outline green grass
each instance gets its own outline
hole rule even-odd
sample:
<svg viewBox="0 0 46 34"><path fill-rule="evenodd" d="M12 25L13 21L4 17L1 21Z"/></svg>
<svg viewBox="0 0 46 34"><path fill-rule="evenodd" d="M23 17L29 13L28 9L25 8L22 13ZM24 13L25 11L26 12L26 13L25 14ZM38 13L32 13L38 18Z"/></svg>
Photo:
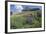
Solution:
<svg viewBox="0 0 46 34"><path fill-rule="evenodd" d="M38 17L34 15L37 15L37 11L34 12L33 10L32 12L28 12L30 13L34 14L32 15L36 17L33 17L32 23L30 24L29 25L26 21L26 17L25 14L27 14L29 13L27 12L23 14L15 14L10 17L10 21L11 29L15 29L26 28L40 28L41 26L41 17ZM38 21L38 19L39 19L39 20Z"/></svg>

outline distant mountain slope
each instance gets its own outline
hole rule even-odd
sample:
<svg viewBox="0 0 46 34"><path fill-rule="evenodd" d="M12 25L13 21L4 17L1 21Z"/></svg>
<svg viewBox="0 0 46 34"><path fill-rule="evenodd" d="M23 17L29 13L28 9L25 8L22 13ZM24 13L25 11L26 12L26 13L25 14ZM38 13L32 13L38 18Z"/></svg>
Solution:
<svg viewBox="0 0 46 34"><path fill-rule="evenodd" d="M27 5L22 5L24 9L22 10L25 11L30 11L41 10L43 8L41 6L37 6Z"/></svg>

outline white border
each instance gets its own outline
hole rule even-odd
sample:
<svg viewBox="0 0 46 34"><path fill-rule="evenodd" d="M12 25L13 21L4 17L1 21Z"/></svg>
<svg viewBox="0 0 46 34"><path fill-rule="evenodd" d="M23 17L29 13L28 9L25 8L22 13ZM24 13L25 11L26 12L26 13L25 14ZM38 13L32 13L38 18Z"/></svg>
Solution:
<svg viewBox="0 0 46 34"><path fill-rule="evenodd" d="M35 31L40 30L44 30L44 4L40 4L28 3L24 3L12 2L8 2L8 10L7 8L8 12L8 23L7 28L8 26L8 32L16 32L27 31ZM18 5L16 4L23 5L31 5L38 6L42 6L42 28L33 28L21 29L10 29L10 4L13 4Z"/></svg>

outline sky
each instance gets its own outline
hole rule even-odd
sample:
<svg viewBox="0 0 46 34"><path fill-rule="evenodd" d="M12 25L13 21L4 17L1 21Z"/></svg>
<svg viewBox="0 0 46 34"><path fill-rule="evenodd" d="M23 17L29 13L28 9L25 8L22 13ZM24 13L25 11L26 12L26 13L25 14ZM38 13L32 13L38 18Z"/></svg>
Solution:
<svg viewBox="0 0 46 34"><path fill-rule="evenodd" d="M19 11L23 10L23 7L20 5L12 5L14 4L10 5L10 10L13 11Z"/></svg>
<svg viewBox="0 0 46 34"><path fill-rule="evenodd" d="M37 6L27 5L17 5L11 4L10 7L10 11L14 12L19 11L21 11L27 9L39 8L41 11L42 7L41 6ZM26 9L26 7L27 7L27 8Z"/></svg>

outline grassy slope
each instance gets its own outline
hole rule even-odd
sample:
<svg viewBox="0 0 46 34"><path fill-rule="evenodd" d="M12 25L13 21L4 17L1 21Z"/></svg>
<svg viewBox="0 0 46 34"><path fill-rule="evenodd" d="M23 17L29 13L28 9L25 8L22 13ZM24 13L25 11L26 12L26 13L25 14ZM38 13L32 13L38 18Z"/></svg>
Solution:
<svg viewBox="0 0 46 34"><path fill-rule="evenodd" d="M10 18L11 23L10 21L11 25L11 29L22 28L36 28L41 27L41 22L40 22L38 21L40 20L41 21L41 18L42 17L36 17L36 18L40 19L38 20L36 20L34 17L32 23L33 24L27 24L26 21L26 17L23 16L26 14L27 14L28 16L28 12L27 12L24 14L22 14L12 15ZM29 13L33 13L31 14L36 15L37 11L36 12L32 11L34 12L29 12Z"/></svg>

